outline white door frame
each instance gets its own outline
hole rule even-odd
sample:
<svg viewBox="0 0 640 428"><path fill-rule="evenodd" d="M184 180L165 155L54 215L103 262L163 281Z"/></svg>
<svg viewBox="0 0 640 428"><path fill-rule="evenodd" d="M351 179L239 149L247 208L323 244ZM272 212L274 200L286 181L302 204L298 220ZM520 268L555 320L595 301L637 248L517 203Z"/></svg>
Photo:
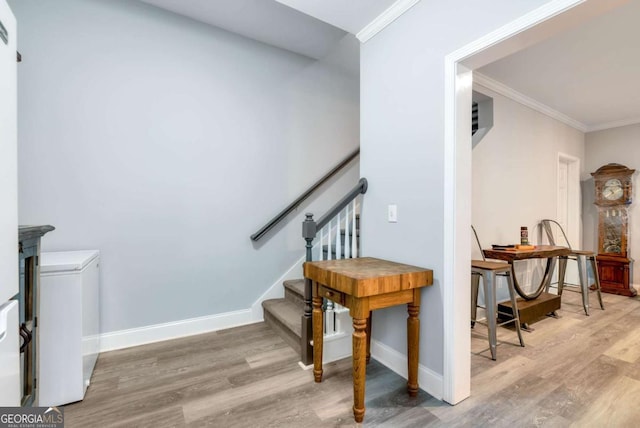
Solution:
<svg viewBox="0 0 640 428"><path fill-rule="evenodd" d="M567 164L567 194L566 201L568 202L567 213L568 222L565 228L565 232L573 248L582 248L581 217L580 171L580 159L570 155L562 153L558 153L558 158L557 193L558 209L561 202L566 202L560 200L560 172L561 164ZM561 219L559 212L556 218Z"/></svg>
<svg viewBox="0 0 640 428"><path fill-rule="evenodd" d="M471 126L470 103L472 87L472 70L529 46L623 4L627 0L612 0L605 2L581 0L551 0L546 4L491 33L453 52L445 57L444 222L443 322L444 326L444 340L443 399L453 405L470 396L469 266L470 262L471 148Z"/></svg>

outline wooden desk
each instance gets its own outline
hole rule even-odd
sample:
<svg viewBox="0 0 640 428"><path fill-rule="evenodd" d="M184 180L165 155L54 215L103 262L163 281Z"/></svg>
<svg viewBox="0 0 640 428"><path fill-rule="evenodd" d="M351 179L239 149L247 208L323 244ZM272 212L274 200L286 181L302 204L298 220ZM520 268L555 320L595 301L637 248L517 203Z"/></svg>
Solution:
<svg viewBox="0 0 640 428"><path fill-rule="evenodd" d="M314 380L321 383L323 371L322 366L324 313L322 309L323 297L350 309L350 314L353 319L353 351L354 417L356 422L362 422L365 410L364 400L365 392L366 363L370 354L370 316L372 310L403 304L408 306L407 332L408 352L408 391L411 396L416 396L418 389L417 377L419 353L419 328L420 288L433 284L433 275L432 270L371 258L357 258L312 262L305 262L304 267L304 276L312 281L313 301Z"/></svg>
<svg viewBox="0 0 640 428"><path fill-rule="evenodd" d="M538 245L532 250L520 250L510 249L506 250L490 249L483 250L485 257L489 259L495 259L507 261L511 266L513 275L514 287L522 299L518 299L517 304L521 323L525 329L530 330L528 324L540 318L549 313L553 313L561 307L561 300L560 296L544 292L550 284L552 275L555 268L557 256L563 256L568 255L572 252L566 247L546 245ZM524 291L518 282L515 274L514 261L533 259L540 258L547 259L545 273L540 283L532 293L528 293ZM514 313L511 302L506 302L499 305L499 312L507 312Z"/></svg>

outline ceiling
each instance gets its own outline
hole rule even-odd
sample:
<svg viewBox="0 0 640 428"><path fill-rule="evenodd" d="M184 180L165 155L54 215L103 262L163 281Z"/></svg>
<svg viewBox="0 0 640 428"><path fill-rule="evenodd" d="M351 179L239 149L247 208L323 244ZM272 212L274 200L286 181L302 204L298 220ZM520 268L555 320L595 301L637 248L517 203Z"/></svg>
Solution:
<svg viewBox="0 0 640 428"><path fill-rule="evenodd" d="M307 14L355 35L394 4L397 0L285 0L275 0L281 3Z"/></svg>
<svg viewBox="0 0 640 428"><path fill-rule="evenodd" d="M640 57L639 53L640 31L640 0L631 0L629 3L593 19L584 25L574 28L477 70L481 74L514 90L535 102L540 103L573 120L572 125L587 132L640 122Z"/></svg>
<svg viewBox="0 0 640 428"><path fill-rule="evenodd" d="M343 43L337 50L346 51L344 45L353 47L355 43L342 41L348 33L355 35L396 3L407 0L139 0L146 3L261 42L316 59L325 58L328 54L333 55L337 45ZM350 48L352 53L360 50Z"/></svg>
<svg viewBox="0 0 640 428"><path fill-rule="evenodd" d="M630 0L627 4L593 19L585 24L569 30L477 70L479 83L510 96L585 132L640 122L640 56L637 51L640 38L640 0ZM147 3L196 20L284 49L317 59L335 56L342 63L347 56L354 63L350 67L354 73L358 71L357 57L358 45L354 40L344 41L347 33L356 34L394 5L398 0L140 0Z"/></svg>
<svg viewBox="0 0 640 428"><path fill-rule="evenodd" d="M318 59L325 57L338 42L346 35L345 31L282 4L274 0L140 0L146 3L226 30L264 43L313 58Z"/></svg>

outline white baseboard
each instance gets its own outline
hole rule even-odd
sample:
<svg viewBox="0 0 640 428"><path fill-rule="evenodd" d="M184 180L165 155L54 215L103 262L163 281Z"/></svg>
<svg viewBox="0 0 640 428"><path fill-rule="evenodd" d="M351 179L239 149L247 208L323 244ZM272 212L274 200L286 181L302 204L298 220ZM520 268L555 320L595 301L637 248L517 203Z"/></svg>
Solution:
<svg viewBox="0 0 640 428"><path fill-rule="evenodd" d="M106 333L100 335L100 352L110 351L156 342L200 334L253 323L258 321L253 319L251 308L236 311L213 315L148 326Z"/></svg>
<svg viewBox="0 0 640 428"><path fill-rule="evenodd" d="M406 379L408 375L407 360L407 356L387 346L376 340L372 339L371 344L371 353L373 358ZM437 399L443 400L443 376L435 372L420 364L418 370L418 382L420 388Z"/></svg>
<svg viewBox="0 0 640 428"><path fill-rule="evenodd" d="M340 306L337 306L335 311L336 319L336 329L339 333L324 337L323 356L323 362L327 363L351 356L352 354L352 338L353 328L349 310Z"/></svg>
<svg viewBox="0 0 640 428"><path fill-rule="evenodd" d="M352 333L343 333L345 332L323 337L323 363L328 363L342 359L351 356L352 352Z"/></svg>
<svg viewBox="0 0 640 428"><path fill-rule="evenodd" d="M183 320L100 334L100 352L104 352L184 337L260 322L264 320L262 302L266 300L284 297L283 281L290 279L300 278L302 274L302 266L306 257L302 257L278 279L247 309Z"/></svg>

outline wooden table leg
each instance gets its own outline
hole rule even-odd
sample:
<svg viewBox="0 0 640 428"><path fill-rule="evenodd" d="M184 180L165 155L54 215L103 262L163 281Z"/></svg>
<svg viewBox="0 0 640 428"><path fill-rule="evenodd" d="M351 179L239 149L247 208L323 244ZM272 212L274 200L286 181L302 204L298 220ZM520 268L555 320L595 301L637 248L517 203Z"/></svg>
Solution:
<svg viewBox="0 0 640 428"><path fill-rule="evenodd" d="M420 308L420 290L414 290L414 302L408 304L407 332L408 354L408 378L407 387L409 395L413 397L417 396L418 390L418 371L419 349L420 322L418 317Z"/></svg>
<svg viewBox="0 0 640 428"><path fill-rule="evenodd" d="M369 364L371 356L371 342L372 320L372 313L370 310L368 319L367 320L366 332L367 342L366 359L366 363Z"/></svg>
<svg viewBox="0 0 640 428"><path fill-rule="evenodd" d="M359 423L363 421L365 410L365 391L366 369L366 344L367 336L366 331L367 323L367 319L363 319L353 318L353 325L354 330L353 335L353 373L354 401L353 410L355 421Z"/></svg>
<svg viewBox="0 0 640 428"><path fill-rule="evenodd" d="M322 363L323 353L323 335L324 315L322 308L323 299L321 296L317 296L314 289L314 295L312 300L313 304L313 350L314 370L313 370L315 382L321 382L323 373Z"/></svg>

